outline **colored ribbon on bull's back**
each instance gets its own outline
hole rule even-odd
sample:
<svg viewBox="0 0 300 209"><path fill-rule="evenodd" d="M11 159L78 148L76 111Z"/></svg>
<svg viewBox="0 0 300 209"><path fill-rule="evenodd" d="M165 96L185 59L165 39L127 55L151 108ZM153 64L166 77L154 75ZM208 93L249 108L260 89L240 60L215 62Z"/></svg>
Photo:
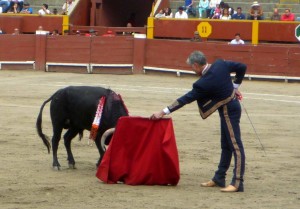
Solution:
<svg viewBox="0 0 300 209"><path fill-rule="evenodd" d="M89 139L93 140L94 141L95 141L99 127L100 127L101 118L102 116L105 103L106 97L104 96L100 98L97 109L94 120L92 124L92 127L91 127Z"/></svg>

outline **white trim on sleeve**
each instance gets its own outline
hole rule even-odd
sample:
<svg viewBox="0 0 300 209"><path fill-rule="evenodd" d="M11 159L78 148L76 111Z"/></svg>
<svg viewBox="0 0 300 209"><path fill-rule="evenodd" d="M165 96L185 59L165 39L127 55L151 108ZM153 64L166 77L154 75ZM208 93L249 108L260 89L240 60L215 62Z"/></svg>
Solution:
<svg viewBox="0 0 300 209"><path fill-rule="evenodd" d="M168 107L167 107L163 109L163 111L166 115L170 114L170 111Z"/></svg>
<svg viewBox="0 0 300 209"><path fill-rule="evenodd" d="M234 89L238 89L240 85L241 84L237 84L233 83L233 85Z"/></svg>

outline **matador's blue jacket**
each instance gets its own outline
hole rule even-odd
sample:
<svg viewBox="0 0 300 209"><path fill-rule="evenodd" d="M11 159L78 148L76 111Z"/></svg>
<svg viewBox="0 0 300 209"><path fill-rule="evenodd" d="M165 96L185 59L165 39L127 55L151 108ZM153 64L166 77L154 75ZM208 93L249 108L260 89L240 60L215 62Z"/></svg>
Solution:
<svg viewBox="0 0 300 209"><path fill-rule="evenodd" d="M171 106L168 106L170 113L180 108L186 104L190 103L197 100L198 105L201 117L205 119L215 111L221 106L231 101L235 96L234 88L231 77L231 73L236 73L233 82L236 84L241 84L245 74L247 68L245 64L230 61L218 60L213 63L205 74L193 84L192 90L176 100Z"/></svg>

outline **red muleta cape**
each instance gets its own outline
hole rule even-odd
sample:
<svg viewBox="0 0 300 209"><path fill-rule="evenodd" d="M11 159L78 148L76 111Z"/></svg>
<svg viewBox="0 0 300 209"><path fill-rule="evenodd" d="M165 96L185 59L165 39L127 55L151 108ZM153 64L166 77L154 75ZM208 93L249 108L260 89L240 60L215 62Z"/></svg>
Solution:
<svg viewBox="0 0 300 209"><path fill-rule="evenodd" d="M135 117L121 117L117 124L116 129L108 148L98 169L96 175L97 178L107 183L114 183L123 182L130 185L177 185L180 177L178 155L173 126L172 119L168 118L159 120L150 120L149 118Z"/></svg>

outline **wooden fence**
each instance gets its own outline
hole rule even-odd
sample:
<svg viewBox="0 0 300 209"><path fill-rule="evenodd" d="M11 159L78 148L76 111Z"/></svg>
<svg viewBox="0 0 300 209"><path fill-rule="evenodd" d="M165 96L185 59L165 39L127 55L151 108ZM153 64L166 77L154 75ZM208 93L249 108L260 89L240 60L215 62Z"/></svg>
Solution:
<svg viewBox="0 0 300 209"><path fill-rule="evenodd" d="M229 45L225 43L215 42L191 42L187 40L180 40L146 39L141 33L134 36L128 36L106 37L97 36L93 37L79 36L57 36L35 35L0 35L0 65L1 69L26 69L31 68L37 70L50 71L71 72L78 71L84 73L100 73L102 69L107 73L142 73L146 70L153 70L178 72L183 73L192 73L190 67L186 65L186 58L193 50L201 50L207 55L209 63L219 58L246 63L248 67L247 73L251 75L293 77L300 77L300 48L298 45L284 44L261 44L256 46L251 44L239 45ZM33 65L30 68L28 64Z"/></svg>

